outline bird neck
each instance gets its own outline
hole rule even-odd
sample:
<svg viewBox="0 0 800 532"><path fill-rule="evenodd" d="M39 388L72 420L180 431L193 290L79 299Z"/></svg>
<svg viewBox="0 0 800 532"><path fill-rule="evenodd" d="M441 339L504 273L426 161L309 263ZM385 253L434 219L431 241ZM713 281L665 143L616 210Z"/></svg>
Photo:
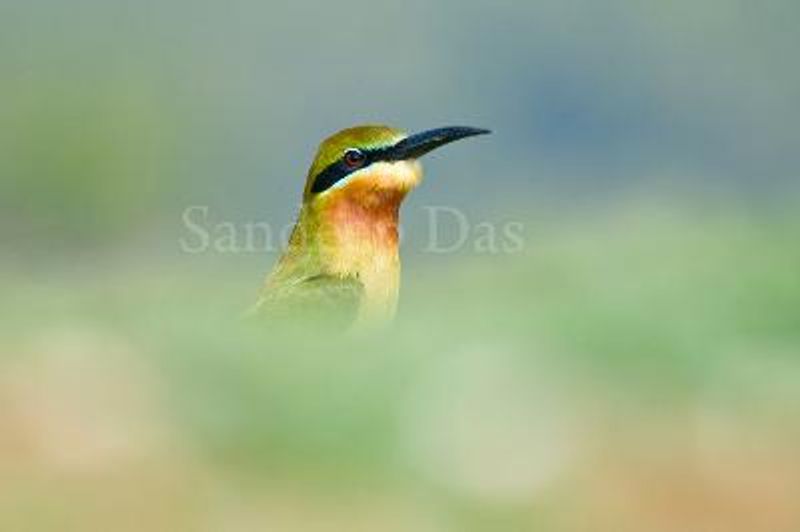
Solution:
<svg viewBox="0 0 800 532"><path fill-rule="evenodd" d="M335 275L358 278L364 286L365 298L363 312L373 316L389 317L394 314L399 288L400 261L399 256L399 208L405 193L393 190L366 190L356 194L352 189L345 193L334 193L318 204L304 206L303 223L307 227L306 235L313 240L312 246L324 270Z"/></svg>
<svg viewBox="0 0 800 532"><path fill-rule="evenodd" d="M330 199L317 214L319 227L318 232L321 257L334 272L343 275L362 275L391 266L382 261L390 258L395 260L398 255L398 240L399 207L402 197L394 191L373 191L364 195L343 194Z"/></svg>

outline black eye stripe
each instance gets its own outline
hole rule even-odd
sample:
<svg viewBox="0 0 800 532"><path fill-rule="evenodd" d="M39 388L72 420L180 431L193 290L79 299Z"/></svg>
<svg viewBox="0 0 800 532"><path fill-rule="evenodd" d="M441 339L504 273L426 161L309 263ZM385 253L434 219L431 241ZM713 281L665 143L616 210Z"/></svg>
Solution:
<svg viewBox="0 0 800 532"><path fill-rule="evenodd" d="M350 174L358 170L365 168L374 162L381 160L388 151L387 149L374 149L370 150L360 150L364 157L363 163L356 167L349 166L344 160L344 156L336 161L332 163L317 175L311 188L311 193L317 194L325 191Z"/></svg>

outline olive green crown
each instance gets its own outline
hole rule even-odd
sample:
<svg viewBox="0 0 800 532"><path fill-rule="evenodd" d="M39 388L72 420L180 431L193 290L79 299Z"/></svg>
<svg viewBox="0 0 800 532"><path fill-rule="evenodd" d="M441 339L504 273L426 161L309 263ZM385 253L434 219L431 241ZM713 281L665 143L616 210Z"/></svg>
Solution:
<svg viewBox="0 0 800 532"><path fill-rule="evenodd" d="M341 159L346 150L352 148L367 150L382 148L394 145L408 135L404 131L384 125L362 125L339 131L326 139L320 144L317 153L308 173L306 188L306 195L317 176L330 165Z"/></svg>

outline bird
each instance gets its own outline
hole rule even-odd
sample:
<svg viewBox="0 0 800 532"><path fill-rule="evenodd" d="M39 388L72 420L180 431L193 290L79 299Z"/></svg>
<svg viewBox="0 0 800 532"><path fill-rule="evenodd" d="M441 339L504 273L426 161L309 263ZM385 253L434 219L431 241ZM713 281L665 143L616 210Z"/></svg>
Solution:
<svg viewBox="0 0 800 532"><path fill-rule="evenodd" d="M385 125L361 125L339 131L321 142L307 175L299 213L285 249L265 281L250 314L280 318L324 320L338 327L359 328L384 325L391 321L396 312L400 287L399 222L400 207L408 193L420 184L423 174L419 158L435 149L460 139L491 133L487 129L457 126L436 128L410 135L401 130Z"/></svg>

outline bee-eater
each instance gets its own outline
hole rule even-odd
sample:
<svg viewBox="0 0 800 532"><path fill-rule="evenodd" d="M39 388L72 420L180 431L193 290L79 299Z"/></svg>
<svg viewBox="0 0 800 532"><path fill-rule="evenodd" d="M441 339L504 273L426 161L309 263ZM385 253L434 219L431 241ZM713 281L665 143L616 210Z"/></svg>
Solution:
<svg viewBox="0 0 800 532"><path fill-rule="evenodd" d="M439 147L462 138L489 133L489 130L466 127L445 127L410 135L390 127L379 125L364 125L340 131L322 142L308 173L299 214L286 249L266 281L254 310L272 315L295 316L299 312L327 319L332 318L336 323L360 325L382 323L392 318L397 306L400 276L398 240L399 208L406 195L421 182L422 170L418 158Z"/></svg>

